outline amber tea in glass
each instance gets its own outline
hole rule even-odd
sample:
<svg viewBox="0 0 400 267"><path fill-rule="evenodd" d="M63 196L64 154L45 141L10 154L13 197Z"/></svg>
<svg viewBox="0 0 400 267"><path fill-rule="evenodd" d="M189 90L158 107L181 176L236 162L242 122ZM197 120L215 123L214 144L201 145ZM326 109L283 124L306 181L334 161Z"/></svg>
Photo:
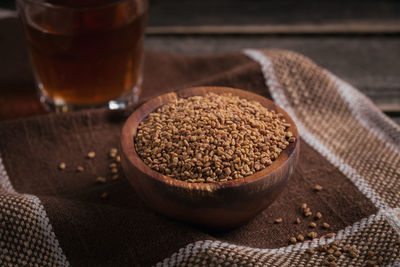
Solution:
<svg viewBox="0 0 400 267"><path fill-rule="evenodd" d="M136 102L140 91L144 32L146 23L148 4L145 0L122 0L116 1L94 0L55 0L46 2L34 0L17 0L17 6L27 42L32 65L41 101L49 108L56 111L64 111L97 106L108 106L112 109L123 108L132 102Z"/></svg>

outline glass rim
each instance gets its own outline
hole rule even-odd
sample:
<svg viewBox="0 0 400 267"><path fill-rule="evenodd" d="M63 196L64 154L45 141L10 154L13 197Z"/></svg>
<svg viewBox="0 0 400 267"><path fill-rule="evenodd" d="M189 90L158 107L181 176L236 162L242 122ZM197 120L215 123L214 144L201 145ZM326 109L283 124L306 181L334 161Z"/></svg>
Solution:
<svg viewBox="0 0 400 267"><path fill-rule="evenodd" d="M59 9L64 9L81 10L95 8L101 8L115 5L122 2L133 1L131 0L115 0L110 2L89 4L79 6L72 6L60 4L56 4L47 2L40 0L15 0L18 2L23 2L40 6L48 8ZM146 2L148 1L146 0L140 0Z"/></svg>

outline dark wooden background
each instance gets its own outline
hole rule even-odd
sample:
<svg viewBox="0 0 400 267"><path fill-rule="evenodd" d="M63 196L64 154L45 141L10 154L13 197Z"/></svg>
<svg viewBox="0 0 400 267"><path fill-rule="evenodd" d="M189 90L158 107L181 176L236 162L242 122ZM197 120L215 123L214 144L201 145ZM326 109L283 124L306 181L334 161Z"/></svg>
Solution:
<svg viewBox="0 0 400 267"><path fill-rule="evenodd" d="M367 0L361 1L282 0L278 1L254 0L204 0L200 1L178 0L150 0L150 12L146 43L147 49L184 54L198 54L221 53L248 48L266 48L270 47L289 49L302 53L358 88L369 97L387 114L400 124L400 1ZM0 97L5 98L7 86L18 84L33 86L33 81L26 58L21 31L15 18L0 19ZM14 10L14 1L1 0L0 9ZM21 71L28 74L17 77ZM15 48L10 51L9 47Z"/></svg>

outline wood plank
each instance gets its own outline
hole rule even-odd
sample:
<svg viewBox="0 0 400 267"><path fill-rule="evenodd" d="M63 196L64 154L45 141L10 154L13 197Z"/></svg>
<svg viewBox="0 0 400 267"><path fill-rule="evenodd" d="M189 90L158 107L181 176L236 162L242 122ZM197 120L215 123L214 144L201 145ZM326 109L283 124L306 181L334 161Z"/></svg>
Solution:
<svg viewBox="0 0 400 267"><path fill-rule="evenodd" d="M349 23L323 24L282 25L242 25L216 26L212 25L204 26L149 26L146 31L147 34L152 35L165 35L174 34L178 35L193 34L210 35L233 34L249 35L258 34L278 34L285 35L294 34L298 35L321 34L331 35L366 34L400 34L400 23L394 23L388 22L375 24L362 22L353 22Z"/></svg>

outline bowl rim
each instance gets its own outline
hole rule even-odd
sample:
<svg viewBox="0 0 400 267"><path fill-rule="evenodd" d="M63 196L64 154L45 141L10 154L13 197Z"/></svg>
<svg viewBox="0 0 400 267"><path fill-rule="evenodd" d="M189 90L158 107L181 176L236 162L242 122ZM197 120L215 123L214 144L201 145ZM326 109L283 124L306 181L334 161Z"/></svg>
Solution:
<svg viewBox="0 0 400 267"><path fill-rule="evenodd" d="M163 94L150 99L137 108L127 119L122 129L121 136L121 150L128 162L141 172L151 178L168 185L185 189L213 192L222 188L231 188L240 186L244 184L248 184L253 183L267 177L271 174L280 170L288 161L292 157L298 152L299 142L299 135L297 127L294 121L286 111L272 101L258 94L248 91L229 87L215 86L200 86L187 88ZM265 107L276 112L282 113L286 121L292 125L289 128L296 140L287 147L284 151L288 149L290 153L281 153L278 158L271 163L268 167L249 176L222 182L206 183L192 183L172 178L150 168L139 156L136 151L135 144L135 137L137 133L137 127L149 114L161 106L176 99L197 95L202 95L208 92L212 92L217 94L228 93L249 100L255 100Z"/></svg>

